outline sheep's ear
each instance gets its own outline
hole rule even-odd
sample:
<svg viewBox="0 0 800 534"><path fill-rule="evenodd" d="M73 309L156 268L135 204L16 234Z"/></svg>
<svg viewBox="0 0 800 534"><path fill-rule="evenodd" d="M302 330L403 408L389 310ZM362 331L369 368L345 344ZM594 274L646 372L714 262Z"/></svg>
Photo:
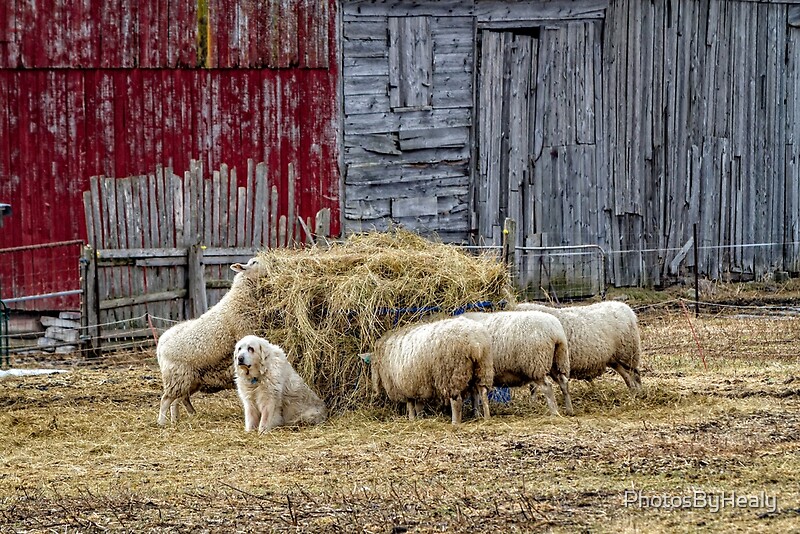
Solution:
<svg viewBox="0 0 800 534"><path fill-rule="evenodd" d="M230 269L236 272L243 272L247 269L240 263L235 263L230 266Z"/></svg>
<svg viewBox="0 0 800 534"><path fill-rule="evenodd" d="M372 358L372 353L362 353L358 356L366 363L370 363Z"/></svg>

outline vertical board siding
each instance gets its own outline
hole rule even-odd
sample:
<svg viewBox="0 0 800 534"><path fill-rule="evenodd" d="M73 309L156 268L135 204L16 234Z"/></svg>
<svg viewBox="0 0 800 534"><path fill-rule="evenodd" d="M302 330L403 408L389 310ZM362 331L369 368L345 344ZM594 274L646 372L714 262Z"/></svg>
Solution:
<svg viewBox="0 0 800 534"><path fill-rule="evenodd" d="M269 204L280 196L289 197L288 202L293 206L292 190L279 191L272 183L274 177L266 163L249 160L243 186L237 186L237 170L224 165L210 172L193 160L182 179L169 168L158 167L153 174L121 178L91 177L89 190L83 193L86 225L96 261L100 298L100 323L119 321L135 321L140 324L144 313L175 320L189 318L184 313L191 313L174 294L185 289L185 267L188 248L202 243L207 255L225 258L204 262L204 277L208 282L208 304L212 305L220 300L233 276L228 264L253 256L277 230L263 214ZM294 247L303 244L309 245L313 237L303 233L296 239L280 240L280 246ZM318 218L327 214L319 212L306 219L312 228L317 228ZM141 299L165 294L173 295L167 298L159 297L146 302Z"/></svg>
<svg viewBox="0 0 800 534"><path fill-rule="evenodd" d="M645 260L662 268L640 273L632 254L621 254L612 265L612 280L621 285L634 282L657 284L669 273L669 265L692 235L693 224L699 228L700 272L714 278L725 276L759 277L778 268L797 272L797 185L797 148L794 144L798 85L796 29L789 24L792 8L783 3L726 2L719 0L685 0L674 3L621 0L612 2L607 15L604 48L605 123L610 133L608 172L615 176L613 213L614 241L624 249L660 249L665 252ZM694 258L686 258L683 264L694 267ZM777 243L773 246L752 247L756 243Z"/></svg>
<svg viewBox="0 0 800 534"><path fill-rule="evenodd" d="M259 67L282 68L297 66L309 68L328 68L331 59L328 53L331 38L328 30L335 4L326 0L196 0L153 0L131 1L87 0L44 2L33 2L26 0L4 0L0 6L0 68L164 68L168 67L251 68Z"/></svg>
<svg viewBox="0 0 800 534"><path fill-rule="evenodd" d="M529 245L596 244L610 251L608 277L616 285L659 285L695 268L709 277L753 278L779 268L799 273L800 195L797 138L799 12L796 1L655 0L593 0L515 3L501 0L451 2L362 0L343 3L343 79L344 99L345 227L354 230L398 222L424 232L437 231L454 239L498 242L503 216L520 217L518 242ZM403 81L392 69L391 24L429 19L433 42L432 109L424 112L393 112L394 94ZM699 266L682 252L696 224L699 230ZM531 73L526 126L520 96L526 71ZM434 216L429 197L443 198L441 190L454 192ZM452 231L457 212L470 221L467 232ZM468 178L466 202L461 193L460 168ZM531 56L530 69L516 57L521 49ZM526 135L532 167L522 164ZM531 46L514 43L521 35L531 35Z"/></svg>
<svg viewBox="0 0 800 534"><path fill-rule="evenodd" d="M268 162L272 182L282 191L288 191L290 179L296 192L296 207L281 196L276 217L296 212L288 227L297 236L296 216L311 217L324 206L332 210L331 233L339 233L338 90L339 86L336 1L284 0L253 2L243 0L104 2L97 0L57 1L51 10L40 3L11 0L0 5L0 199L13 205L14 215L6 219L0 234L0 248L82 238L89 236L84 226L82 193L90 188L90 175L121 177L155 172L158 166L168 166L181 174L190 170L190 160L197 159L205 170L218 168L224 161L237 171L231 188L243 187L246 195L255 195L255 183L248 183L247 159ZM35 275L61 261L77 262L77 255L66 258L63 251L25 252L31 260L23 269L0 264L0 280L3 296L20 296ZM76 272L65 279L63 289L75 289L79 284ZM277 15L286 19L277 26L271 23ZM141 190L131 189L131 202ZM24 307L37 308L36 300Z"/></svg>

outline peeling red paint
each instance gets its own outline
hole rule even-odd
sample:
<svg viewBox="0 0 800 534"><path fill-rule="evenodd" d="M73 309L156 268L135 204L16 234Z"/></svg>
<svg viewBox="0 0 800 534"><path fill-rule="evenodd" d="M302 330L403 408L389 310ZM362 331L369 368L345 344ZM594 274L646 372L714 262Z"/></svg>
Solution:
<svg viewBox="0 0 800 534"><path fill-rule="evenodd" d="M339 172L337 150L337 61L335 0L274 0L260 3L246 0L208 0L210 42L208 68L198 64L198 3L173 0L152 0L111 2L98 0L55 0L55 6L18 0L0 1L0 201L12 204L14 212L0 230L0 248L87 238L81 196L93 174L119 177L153 172L157 165L170 166L181 176L192 158L200 160L208 171L224 163L237 168L239 186L245 186L248 158L268 162L273 181L285 192L289 165L293 165L297 178L298 214L306 219L325 206L332 209L332 232L339 233ZM0 264L1 297L15 296L56 262L75 262L74 274L55 274L54 290L78 288L77 258L60 251L49 251L13 261L29 263L23 267Z"/></svg>

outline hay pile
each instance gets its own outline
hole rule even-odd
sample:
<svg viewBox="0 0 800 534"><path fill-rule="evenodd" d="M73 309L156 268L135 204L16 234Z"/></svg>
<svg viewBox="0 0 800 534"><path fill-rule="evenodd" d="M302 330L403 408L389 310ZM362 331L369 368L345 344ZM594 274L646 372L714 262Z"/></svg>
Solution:
<svg viewBox="0 0 800 534"><path fill-rule="evenodd" d="M496 303L513 299L509 275L504 265L489 256L472 256L459 247L432 242L410 232L399 230L388 233L358 234L329 248L275 249L259 252L258 259L268 269L253 295L251 323L255 332L284 348L298 371L323 397L331 410L340 410L356 406L370 399L369 369L357 355L371 350L375 341L389 329L419 319L428 312L414 311L434 307L447 314L461 307L485 301Z"/></svg>

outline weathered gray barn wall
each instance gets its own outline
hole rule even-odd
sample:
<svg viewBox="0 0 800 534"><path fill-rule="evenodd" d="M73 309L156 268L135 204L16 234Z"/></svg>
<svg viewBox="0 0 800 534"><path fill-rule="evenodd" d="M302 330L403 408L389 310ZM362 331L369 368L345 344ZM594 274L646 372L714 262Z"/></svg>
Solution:
<svg viewBox="0 0 800 534"><path fill-rule="evenodd" d="M384 3L346 2L343 7L344 152L345 231L384 229L393 221L411 229L428 233L436 231L455 241L467 239L470 226L470 169L474 32L472 16L451 16L447 7L433 4L412 11Z"/></svg>
<svg viewBox="0 0 800 534"><path fill-rule="evenodd" d="M343 1L344 165L345 231L385 227L393 221L416 230L439 233L448 240L498 243L503 217L518 219L518 245L599 245L609 252L608 281L617 285L660 284L675 274L670 267L698 224L701 273L715 278L726 275L757 276L776 269L800 272L800 174L795 139L798 133L800 0L758 2L747 0L612 0L504 2L475 0L463 2ZM690 253L680 266L694 267Z"/></svg>
<svg viewBox="0 0 800 534"><path fill-rule="evenodd" d="M800 46L796 3L705 0L680 2L624 0L612 2L607 13L604 49L604 112L609 148L609 172L612 177L612 248L670 250L645 254L641 262L633 255L615 255L612 274L617 284L658 283L680 247L692 236L692 224L699 224L700 272L715 278L727 272L755 277L777 268L800 272L798 249L800 216L797 132ZM747 244L788 243L784 245L752 247ZM685 263L694 264L690 254Z"/></svg>

